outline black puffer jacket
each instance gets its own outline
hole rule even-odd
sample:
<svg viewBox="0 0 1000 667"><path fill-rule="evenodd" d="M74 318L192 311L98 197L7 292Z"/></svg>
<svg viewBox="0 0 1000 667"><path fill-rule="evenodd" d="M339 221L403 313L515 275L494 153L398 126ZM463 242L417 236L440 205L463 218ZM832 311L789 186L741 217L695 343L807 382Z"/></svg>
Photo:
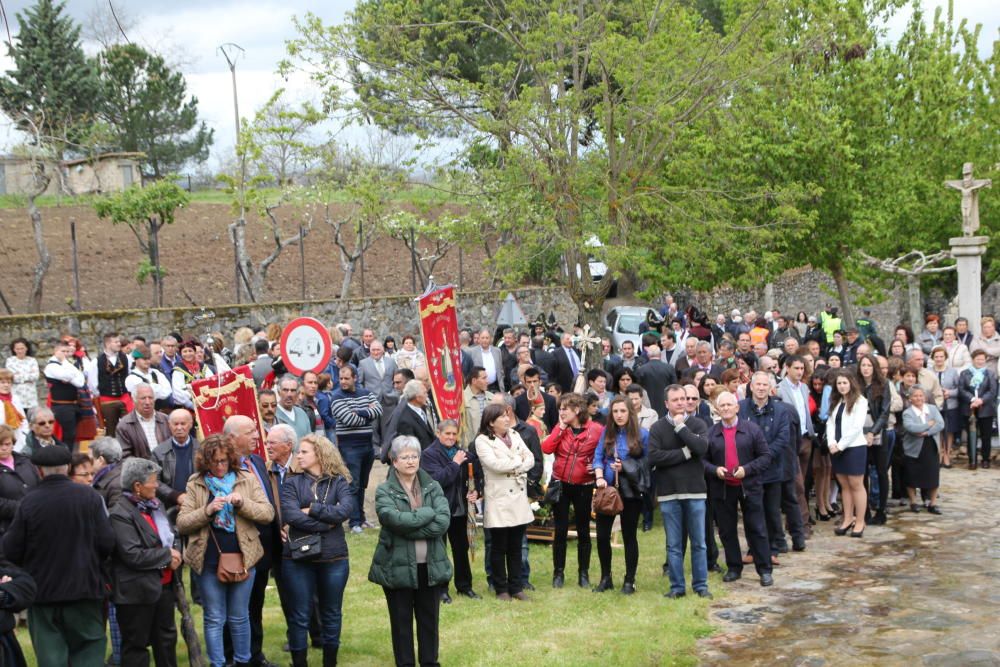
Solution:
<svg viewBox="0 0 1000 667"><path fill-rule="evenodd" d="M0 537L6 531L21 500L27 492L38 484L39 478L35 467L27 456L14 451L14 470L0 464Z"/></svg>
<svg viewBox="0 0 1000 667"><path fill-rule="evenodd" d="M330 561L348 558L348 551L343 524L348 521L354 508L355 500L350 491L350 485L342 476L315 478L305 472L288 476L281 487L280 496L282 521L289 526L289 539L316 533L321 535L321 555L318 561ZM300 511L307 507L311 508L308 515Z"/></svg>

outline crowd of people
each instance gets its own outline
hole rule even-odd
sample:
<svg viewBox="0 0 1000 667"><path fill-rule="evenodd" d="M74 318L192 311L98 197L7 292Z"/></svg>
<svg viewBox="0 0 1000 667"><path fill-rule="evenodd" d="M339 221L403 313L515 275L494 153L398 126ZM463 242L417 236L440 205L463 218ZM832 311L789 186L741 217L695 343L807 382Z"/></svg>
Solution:
<svg viewBox="0 0 1000 667"><path fill-rule="evenodd" d="M586 368L578 335L538 322L525 331L480 329L460 332L464 403L458 419L438 415L425 354L412 334L378 340L370 328L355 337L348 323L329 327L336 349L326 370L288 374L278 351L281 325L197 339L172 333L155 340L108 333L96 358L72 335L46 343L52 355L39 364L33 341L15 339L0 375L0 546L0 665L24 664L11 616L24 608L38 664L177 664L174 608L184 596L183 566L191 571L190 595L203 609L203 642L211 665L271 665L263 650L265 588L277 586L293 666L307 665L309 646L321 647L324 666L337 663L350 563L349 534L380 531L367 578L384 589L396 664L438 664L439 608L459 597L479 600L469 556L469 524L485 528L485 583L499 601L528 602L533 591L527 533L541 505L552 511L552 588L565 587L570 525L576 529L576 585L600 594L617 589L611 543L616 517L625 549L620 594L637 592L638 530L651 531L658 508L665 533L663 573L671 600L691 593L710 598L709 571L732 583L752 564L762 586L770 586L784 553L801 550L825 521L834 535L863 538L867 526L890 520L891 499L912 511L939 514L940 467L951 468L964 444L969 469L989 468L997 411L1000 337L990 316L974 336L963 317L947 327L932 313L918 336L900 324L887 344L868 315L845 328L834 307L814 315L731 311L711 323L693 306L681 312L670 297L640 335L617 348L603 339L598 367ZM197 440L190 384L240 365L249 365L257 390L260 423L240 414L228 417L221 432ZM387 464L386 478L377 480L373 517L364 510L375 459ZM591 585L591 523L596 531L599 577Z"/></svg>

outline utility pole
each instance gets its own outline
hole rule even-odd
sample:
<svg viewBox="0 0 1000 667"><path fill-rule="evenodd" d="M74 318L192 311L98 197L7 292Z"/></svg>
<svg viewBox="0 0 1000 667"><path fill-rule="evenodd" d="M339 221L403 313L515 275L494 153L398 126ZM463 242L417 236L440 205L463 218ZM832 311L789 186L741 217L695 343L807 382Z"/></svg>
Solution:
<svg viewBox="0 0 1000 667"><path fill-rule="evenodd" d="M236 61L241 54L245 54L245 49L234 43L226 43L219 46L217 51L221 53L226 60L231 73L233 94L235 129L235 150L240 163L240 174L238 195L239 203L239 217L233 230L234 251L236 255L236 302L241 303L240 277L241 267L240 247L244 242L246 212L245 205L246 161L244 152L239 148L241 126L239 112L236 73Z"/></svg>

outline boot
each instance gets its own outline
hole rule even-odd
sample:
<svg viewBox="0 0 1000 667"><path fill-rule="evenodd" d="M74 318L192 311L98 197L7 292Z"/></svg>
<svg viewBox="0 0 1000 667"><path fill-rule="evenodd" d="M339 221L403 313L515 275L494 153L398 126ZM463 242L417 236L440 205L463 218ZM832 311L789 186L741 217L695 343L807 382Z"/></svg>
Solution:
<svg viewBox="0 0 1000 667"><path fill-rule="evenodd" d="M871 523L875 525L883 525L887 522L887 517L885 511L880 509L876 511L872 520Z"/></svg>
<svg viewBox="0 0 1000 667"><path fill-rule="evenodd" d="M553 588L562 588L564 584L564 571L561 569L556 569L553 573L553 580L552 584Z"/></svg>
<svg viewBox="0 0 1000 667"><path fill-rule="evenodd" d="M590 588L589 573L585 571L580 571L578 583L581 588Z"/></svg>
<svg viewBox="0 0 1000 667"><path fill-rule="evenodd" d="M602 576L598 584L593 590L596 594L615 589L610 575L602 575Z"/></svg>
<svg viewBox="0 0 1000 667"><path fill-rule="evenodd" d="M292 663L291 662L292 667L307 667L308 663L307 659L308 651L306 650L300 650L296 651L291 651Z"/></svg>
<svg viewBox="0 0 1000 667"><path fill-rule="evenodd" d="M336 667L338 654L339 646L334 646L328 645L323 647L323 667Z"/></svg>

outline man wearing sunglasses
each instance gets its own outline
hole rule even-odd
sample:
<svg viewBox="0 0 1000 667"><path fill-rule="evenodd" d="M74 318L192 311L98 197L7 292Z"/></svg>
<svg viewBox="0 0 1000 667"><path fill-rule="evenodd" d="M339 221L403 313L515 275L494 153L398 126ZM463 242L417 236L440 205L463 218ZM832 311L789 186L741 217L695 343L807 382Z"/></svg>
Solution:
<svg viewBox="0 0 1000 667"><path fill-rule="evenodd" d="M55 419L51 409L42 407L36 410L30 424L30 432L27 436L22 453L30 457L32 453L44 447L55 445L60 445L69 449L64 443L54 438L53 433Z"/></svg>

